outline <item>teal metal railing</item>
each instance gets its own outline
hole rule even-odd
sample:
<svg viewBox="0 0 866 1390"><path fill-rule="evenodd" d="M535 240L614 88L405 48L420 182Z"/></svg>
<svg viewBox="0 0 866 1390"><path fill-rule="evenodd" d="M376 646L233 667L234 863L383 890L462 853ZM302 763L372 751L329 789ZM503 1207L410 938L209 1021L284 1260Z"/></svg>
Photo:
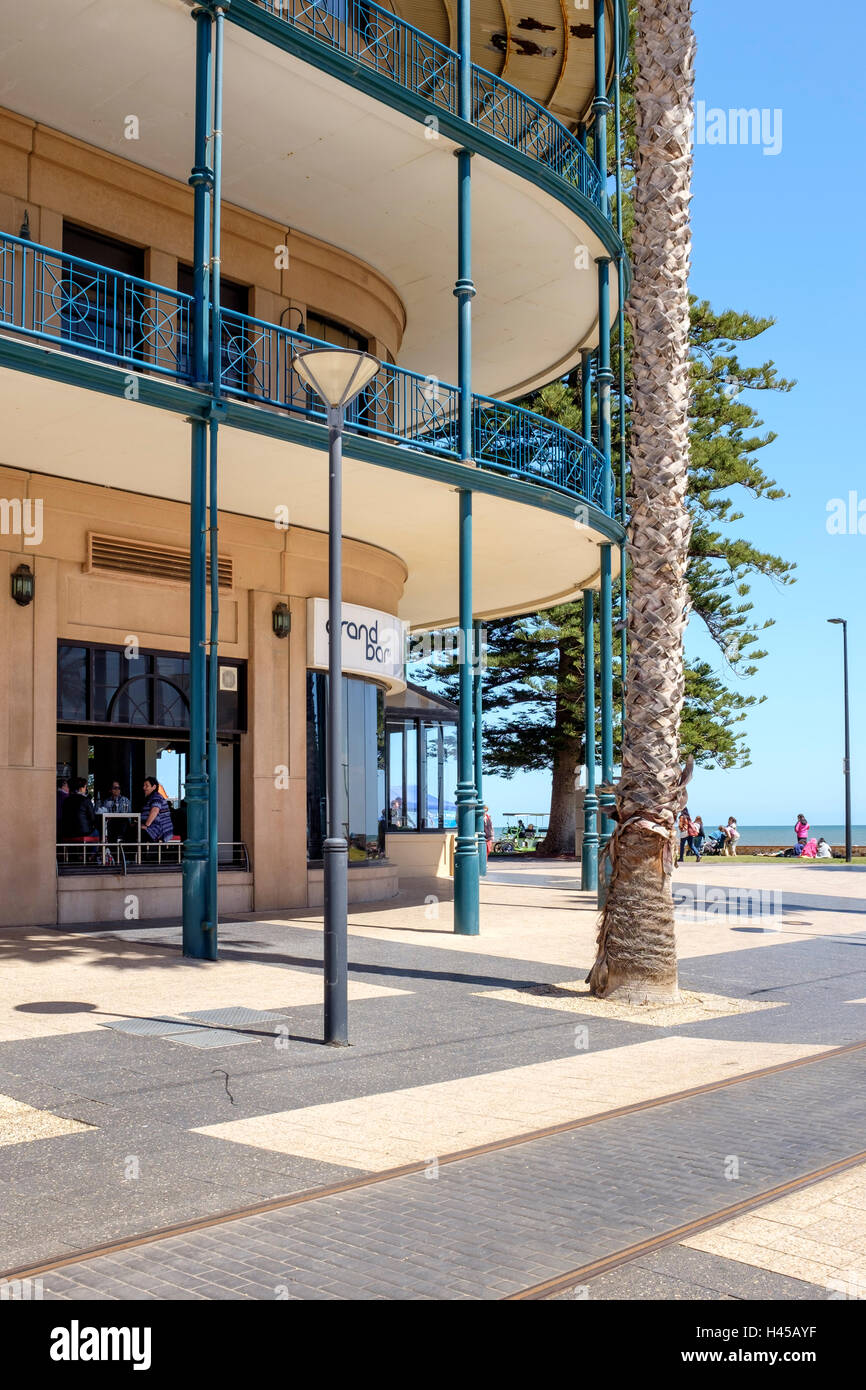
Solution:
<svg viewBox="0 0 866 1390"><path fill-rule="evenodd" d="M272 16L349 57L353 62L419 97L451 115L458 115L459 54L370 0L256 0ZM547 168L600 209L603 205L601 172L573 133L537 101L474 63L471 67L472 124Z"/></svg>
<svg viewBox="0 0 866 1390"><path fill-rule="evenodd" d="M556 489L587 500L600 507L603 501L606 466L604 456L593 444L557 422L523 408L494 399L473 395L473 458L476 465L519 477L528 476Z"/></svg>
<svg viewBox="0 0 866 1390"><path fill-rule="evenodd" d="M8 234L0 234L0 328L61 349L138 371L161 373L186 384L194 380L190 349L192 297ZM603 455L588 441L546 417L496 399L472 395L472 454L476 465L516 479L542 484L603 509L611 496ZM386 362L372 383L352 402L346 421L347 431L448 460L460 459L458 387ZM223 310L220 316L220 388L226 396L279 408L317 422L327 419L323 404L306 388L293 368L295 352L334 345L236 311Z"/></svg>
<svg viewBox="0 0 866 1390"><path fill-rule="evenodd" d="M317 348L333 348L333 344L233 311L222 311L222 389L232 395L288 409L312 419L325 421L328 413L320 400L304 385L293 366L294 353ZM412 445L420 450L438 454L453 452L449 444L452 424L457 414L457 388L385 362L374 380L348 408L346 427L355 432Z"/></svg>
<svg viewBox="0 0 866 1390"><path fill-rule="evenodd" d="M0 237L0 324L43 340L116 364L128 364L181 379L190 379L187 346L190 332L191 296L4 233Z"/></svg>

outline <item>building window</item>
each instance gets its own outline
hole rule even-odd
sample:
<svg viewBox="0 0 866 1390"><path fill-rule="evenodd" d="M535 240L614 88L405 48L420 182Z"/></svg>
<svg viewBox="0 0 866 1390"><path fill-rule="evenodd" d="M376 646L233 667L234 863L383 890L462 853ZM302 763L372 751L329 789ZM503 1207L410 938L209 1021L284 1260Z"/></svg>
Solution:
<svg viewBox="0 0 866 1390"><path fill-rule="evenodd" d="M417 725L415 721L389 721L386 728L388 759L388 829L419 829L418 814L418 750Z"/></svg>
<svg viewBox="0 0 866 1390"><path fill-rule="evenodd" d="M456 827L456 710L452 705L410 684L403 694L388 697L386 712L386 762L388 803L388 831L440 831Z"/></svg>
<svg viewBox="0 0 866 1390"><path fill-rule="evenodd" d="M449 722L388 718L386 726L388 806L388 830L442 830L456 827L456 727Z"/></svg>
<svg viewBox="0 0 866 1390"><path fill-rule="evenodd" d="M91 266L63 265L62 333L64 337L97 354L118 357L134 357L141 341L140 323L141 294L131 292L117 276L105 273L104 268L141 279L144 271L144 253L142 249L69 223L64 223L62 249L65 254L89 262Z"/></svg>
<svg viewBox="0 0 866 1390"><path fill-rule="evenodd" d="M122 796L131 802L132 816L128 824L112 825L112 833L122 830L122 838L136 839L135 817L143 799L143 777L156 775L170 801L175 832L183 839L186 834L185 786L189 760L189 657L150 650L127 656L127 649L94 644L58 645L57 715L58 767L66 776L86 776L97 808L110 799L112 786L119 782ZM220 661L220 669L230 668L236 674L218 694L219 825L220 861L232 863L234 846L240 843L240 737L246 726L246 662Z"/></svg>
<svg viewBox="0 0 866 1390"><path fill-rule="evenodd" d="M90 644L74 645L60 643L58 650L58 720L65 723L109 724L162 730L188 729L189 658L184 655L143 650L136 655L127 655L127 649ZM236 678L218 691L218 728L221 733L238 734L246 729L246 662L220 660L220 670L229 668L237 672Z"/></svg>
<svg viewBox="0 0 866 1390"><path fill-rule="evenodd" d="M230 319L221 325L221 358L222 384L225 389L245 390L252 365L248 349L249 339L245 327ZM249 314L249 287L220 276L220 309L244 315ZM177 290L189 296L194 296L194 267L180 262L177 269ZM178 349L178 368L182 374L192 375L191 342L185 333L181 338ZM190 319L190 333L193 326Z"/></svg>
<svg viewBox="0 0 866 1390"><path fill-rule="evenodd" d="M306 317L306 334L312 338L341 348L364 352L369 351L369 339L336 320L311 312ZM346 422L362 429L375 429L381 413L380 408L385 402L387 388L375 381L366 387L361 392L349 405L346 411ZM313 413L321 408L320 403L315 400L309 388L305 388L307 413Z"/></svg>
<svg viewBox="0 0 866 1390"><path fill-rule="evenodd" d="M348 842L350 865L384 858L386 821L385 798L384 714L384 693L375 683L352 677L342 677L343 718L343 745L341 759L342 802L339 814L341 829ZM320 862L327 831L327 800L326 777L328 676L325 672L310 671L307 678L307 781L308 859Z"/></svg>
<svg viewBox="0 0 866 1390"><path fill-rule="evenodd" d="M309 337L340 347L360 351L368 351L369 339L338 321L309 311L306 318L306 332Z"/></svg>

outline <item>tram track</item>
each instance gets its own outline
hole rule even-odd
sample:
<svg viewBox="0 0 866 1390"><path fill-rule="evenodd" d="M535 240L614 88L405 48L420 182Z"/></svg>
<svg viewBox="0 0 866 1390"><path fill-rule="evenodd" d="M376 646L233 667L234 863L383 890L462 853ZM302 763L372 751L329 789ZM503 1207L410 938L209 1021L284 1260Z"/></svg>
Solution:
<svg viewBox="0 0 866 1390"><path fill-rule="evenodd" d="M33 1278L73 1265L206 1230L232 1222L330 1198L426 1172L430 1161L426 1159L368 1173L249 1205L126 1236L89 1247L59 1253L39 1261L0 1271L0 1282ZM823 1051L621 1106L437 1156L438 1168L479 1159L495 1153L736 1087L777 1075L866 1051L866 1039ZM846 1169L866 1161L866 1149L679 1227L673 1228L562 1275L507 1296L506 1301L549 1299L630 1261L679 1241Z"/></svg>
<svg viewBox="0 0 866 1390"><path fill-rule="evenodd" d="M740 1201L631 1245L611 1254L506 1296L502 1301L540 1301L554 1298L586 1284L591 1280L669 1246L681 1243L692 1237L866 1162L865 1150L758 1193Z"/></svg>

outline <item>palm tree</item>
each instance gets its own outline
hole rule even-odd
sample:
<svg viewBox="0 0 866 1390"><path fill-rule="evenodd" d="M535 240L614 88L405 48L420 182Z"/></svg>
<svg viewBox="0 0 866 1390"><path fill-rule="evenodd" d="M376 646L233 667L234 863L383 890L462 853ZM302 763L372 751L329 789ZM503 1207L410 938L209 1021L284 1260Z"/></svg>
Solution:
<svg viewBox="0 0 866 1390"><path fill-rule="evenodd" d="M671 879L677 818L684 803L686 779L679 766L678 737L684 689L683 634L687 616L686 570L691 522L685 501L689 458L689 325L690 209L693 129L694 53L691 0L638 0L635 37L637 158L634 183L633 286L628 311L634 334L630 508L628 552L630 562L629 661L621 779L616 788L615 829L610 842L611 874L598 937L598 954L588 980L595 995L635 1000L676 1000L678 989Z"/></svg>

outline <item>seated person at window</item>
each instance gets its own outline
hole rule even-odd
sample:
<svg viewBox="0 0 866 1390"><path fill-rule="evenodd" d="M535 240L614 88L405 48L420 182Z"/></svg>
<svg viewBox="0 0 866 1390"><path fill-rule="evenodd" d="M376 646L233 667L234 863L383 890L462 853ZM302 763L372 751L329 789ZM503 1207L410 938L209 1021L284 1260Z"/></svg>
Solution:
<svg viewBox="0 0 866 1390"><path fill-rule="evenodd" d="M63 806L70 793L69 782L67 778L58 778L56 797L56 840L61 842L61 823Z"/></svg>
<svg viewBox="0 0 866 1390"><path fill-rule="evenodd" d="M115 814L131 812L131 801L122 794L120 783L115 780L111 786L110 796L104 799L99 807L100 811Z"/></svg>
<svg viewBox="0 0 866 1390"><path fill-rule="evenodd" d="M78 841L91 838L98 838L96 816L93 805L87 794L87 779L78 777L72 783L72 790L63 802L60 821L60 838L62 842Z"/></svg>
<svg viewBox="0 0 866 1390"><path fill-rule="evenodd" d="M160 793L158 781L152 777L146 777L143 784L145 799L141 812L142 829L145 837L154 842L171 840L173 836L173 827L168 800Z"/></svg>

